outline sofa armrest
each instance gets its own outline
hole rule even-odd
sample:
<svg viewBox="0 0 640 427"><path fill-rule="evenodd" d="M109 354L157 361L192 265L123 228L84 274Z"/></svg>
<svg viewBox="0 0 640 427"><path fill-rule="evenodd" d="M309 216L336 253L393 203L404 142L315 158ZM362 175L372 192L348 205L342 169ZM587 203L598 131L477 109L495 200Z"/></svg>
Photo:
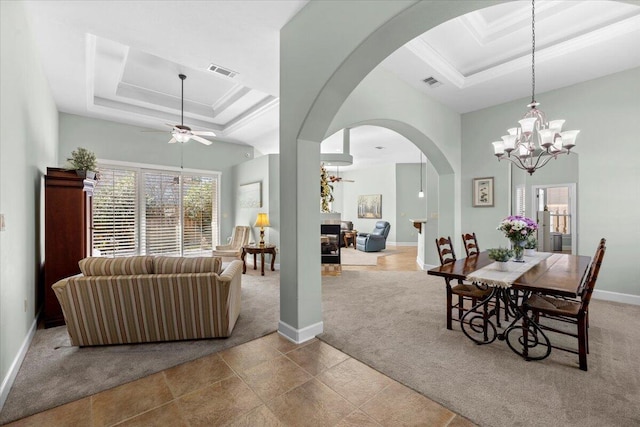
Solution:
<svg viewBox="0 0 640 427"><path fill-rule="evenodd" d="M219 281L229 281L228 313L228 335L230 335L234 327L241 310L241 289L242 267L243 263L239 260L234 260L228 264L224 270L219 276Z"/></svg>
<svg viewBox="0 0 640 427"><path fill-rule="evenodd" d="M369 239L374 240L385 240L387 239L383 236L382 235L370 234L369 237Z"/></svg>
<svg viewBox="0 0 640 427"><path fill-rule="evenodd" d="M215 248L215 250L233 250L237 248L233 248L232 245L217 245Z"/></svg>
<svg viewBox="0 0 640 427"><path fill-rule="evenodd" d="M370 236L370 233L360 232L358 232L358 236L361 237L365 237Z"/></svg>

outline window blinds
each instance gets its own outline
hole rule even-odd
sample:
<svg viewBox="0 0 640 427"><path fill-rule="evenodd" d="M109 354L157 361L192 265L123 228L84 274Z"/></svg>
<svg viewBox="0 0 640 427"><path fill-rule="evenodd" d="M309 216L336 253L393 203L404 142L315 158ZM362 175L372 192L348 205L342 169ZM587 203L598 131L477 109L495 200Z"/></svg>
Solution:
<svg viewBox="0 0 640 427"><path fill-rule="evenodd" d="M212 248L218 244L219 229L218 218L218 177L214 175L206 175L136 168L129 169L105 166L100 166L101 179L96 187L93 204L94 228L93 234L95 254L101 256L128 256L138 254L144 255L189 256L210 255Z"/></svg>
<svg viewBox="0 0 640 427"><path fill-rule="evenodd" d="M93 203L93 233L94 255L114 257L136 255L138 246L137 230L138 226L137 203L137 175L135 171L123 169L101 169L99 181L94 190Z"/></svg>

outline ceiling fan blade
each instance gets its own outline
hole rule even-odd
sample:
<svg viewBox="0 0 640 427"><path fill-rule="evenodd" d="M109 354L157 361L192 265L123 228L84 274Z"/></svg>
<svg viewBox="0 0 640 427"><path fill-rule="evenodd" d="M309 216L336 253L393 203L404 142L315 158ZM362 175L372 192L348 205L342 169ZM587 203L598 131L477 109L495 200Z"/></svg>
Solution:
<svg viewBox="0 0 640 427"><path fill-rule="evenodd" d="M206 145L211 145L212 143L212 142L206 139L196 135L191 135L191 139L192 139Z"/></svg>
<svg viewBox="0 0 640 427"><path fill-rule="evenodd" d="M217 135L214 132L210 131L193 131L191 132L195 135L205 136L209 136L213 137Z"/></svg>
<svg viewBox="0 0 640 427"><path fill-rule="evenodd" d="M167 142L170 144L172 144L177 142L178 141L174 138L173 138L169 141Z"/></svg>

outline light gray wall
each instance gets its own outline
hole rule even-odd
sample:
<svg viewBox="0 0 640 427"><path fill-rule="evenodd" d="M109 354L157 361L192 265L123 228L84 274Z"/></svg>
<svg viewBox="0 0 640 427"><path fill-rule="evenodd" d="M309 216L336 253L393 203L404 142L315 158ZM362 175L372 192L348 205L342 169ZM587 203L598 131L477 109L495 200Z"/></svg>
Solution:
<svg viewBox="0 0 640 427"><path fill-rule="evenodd" d="M253 227L258 213L263 212L268 214L271 226L265 229L265 242L279 246L279 156L273 154L255 158L234 167L233 192L235 203L235 225L248 225L252 227L252 233L251 242L259 242L260 238L259 227ZM241 208L236 196L241 185L261 181L262 195L262 208Z"/></svg>
<svg viewBox="0 0 640 427"><path fill-rule="evenodd" d="M60 113L60 143L59 150L60 166L65 166L67 158L76 147L84 147L94 152L99 160L123 161L173 167L181 167L181 149L184 168L221 172L221 224L220 237L223 244L234 227L234 207L235 194L233 190L232 167L254 157L254 147L218 141L214 141L212 145L208 146L192 141L185 145L167 143L170 138L170 129L166 132L142 132L150 129L98 119L63 113Z"/></svg>
<svg viewBox="0 0 640 427"><path fill-rule="evenodd" d="M376 222L380 220L388 221L391 225L390 231L387 242L396 242L397 224L396 211L397 213L396 192L396 169L395 165L382 165L359 169L352 171L346 172L342 175L346 179L354 180L354 183L344 182L337 185L342 185L343 200L342 219L352 221L355 229L361 232L371 232L374 228ZM357 199L359 195L372 195L375 194L381 194L382 219L358 218L357 211Z"/></svg>
<svg viewBox="0 0 640 427"><path fill-rule="evenodd" d="M44 207L43 178L47 166L57 165L58 131L58 113L39 59L39 55L32 37L22 2L4 1L0 3L0 50L1 54L0 65L0 200L0 213L5 214L6 230L0 232L0 380L4 383L8 378L9 372L29 334L30 328L35 327L36 305L36 288L44 252L43 229ZM8 390L0 390L0 408L4 402L2 398Z"/></svg>
<svg viewBox="0 0 640 427"><path fill-rule="evenodd" d="M637 244L640 228L640 175L638 139L640 131L640 68L630 70L536 96L548 118L566 118L565 129L581 129L575 150L579 155L569 159L562 156L536 172L534 179L528 178L528 183L562 181L578 176L578 254L592 256L600 237L607 237L607 252L597 285L599 290L640 295L640 289L632 278L640 277L640 249ZM509 214L508 198L509 186L506 161L498 163L492 154L491 142L497 139L526 112L527 98L462 115L462 179L463 183L462 204L462 229L476 231L481 248L505 245L506 241L495 228L502 217ZM471 208L471 178L495 175L495 208ZM577 174L574 166L577 160Z"/></svg>
<svg viewBox="0 0 640 427"><path fill-rule="evenodd" d="M418 193L420 189L420 164L396 164L396 241L397 244L417 244L418 240L418 231L409 219L426 218L426 198L419 198ZM422 181L423 190L426 194L426 169L423 163L422 172L423 176Z"/></svg>
<svg viewBox="0 0 640 427"><path fill-rule="evenodd" d="M414 218L424 218L426 214L426 199L417 198L420 185L420 164L394 164L396 165L372 166L339 173L341 177L355 182L344 181L332 184L334 199L331 210L341 213L341 219L354 222L354 229L364 232L370 232L378 219L367 219L357 218L357 199L358 195L377 194L382 194L382 220L390 221L391 227L388 242L395 244L417 244L418 238L418 231L413 226L409 219ZM426 163L423 167L423 187L426 194Z"/></svg>

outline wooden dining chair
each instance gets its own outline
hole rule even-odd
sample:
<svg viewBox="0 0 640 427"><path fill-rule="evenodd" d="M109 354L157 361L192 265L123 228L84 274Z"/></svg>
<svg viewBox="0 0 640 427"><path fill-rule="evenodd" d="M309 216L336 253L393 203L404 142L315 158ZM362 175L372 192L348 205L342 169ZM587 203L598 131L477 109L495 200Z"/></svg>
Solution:
<svg viewBox="0 0 640 427"><path fill-rule="evenodd" d="M579 355L579 365L581 370L587 371L587 355L589 351L588 337L589 321L589 304L598 276L606 250L606 239L602 238L599 244L580 291L580 299L576 301L568 299L536 294L530 296L523 306L525 315L523 319L523 342L527 342L528 328L528 318L526 314L530 311L535 321L541 329L578 338L578 350L551 344L551 347ZM540 323L541 317L571 323L577 325L577 333L570 332L556 328L547 323Z"/></svg>
<svg viewBox="0 0 640 427"><path fill-rule="evenodd" d="M475 232L470 234L468 233L462 234L462 238L467 257L473 255L477 255L480 251L477 240Z"/></svg>
<svg viewBox="0 0 640 427"><path fill-rule="evenodd" d="M476 305L478 301L489 295L491 289L482 290L471 283L466 283L459 279L457 284L452 286L449 278L445 278L447 296L447 329L452 330L453 310L457 309L458 313L458 317L457 321L460 321L465 311L469 311L464 305L465 300L470 301L472 307ZM452 242L450 237L441 237L435 240L441 264L444 265L456 261L456 257ZM485 322L488 318L488 302L484 307L483 315ZM453 304L453 295L458 295L457 303Z"/></svg>

